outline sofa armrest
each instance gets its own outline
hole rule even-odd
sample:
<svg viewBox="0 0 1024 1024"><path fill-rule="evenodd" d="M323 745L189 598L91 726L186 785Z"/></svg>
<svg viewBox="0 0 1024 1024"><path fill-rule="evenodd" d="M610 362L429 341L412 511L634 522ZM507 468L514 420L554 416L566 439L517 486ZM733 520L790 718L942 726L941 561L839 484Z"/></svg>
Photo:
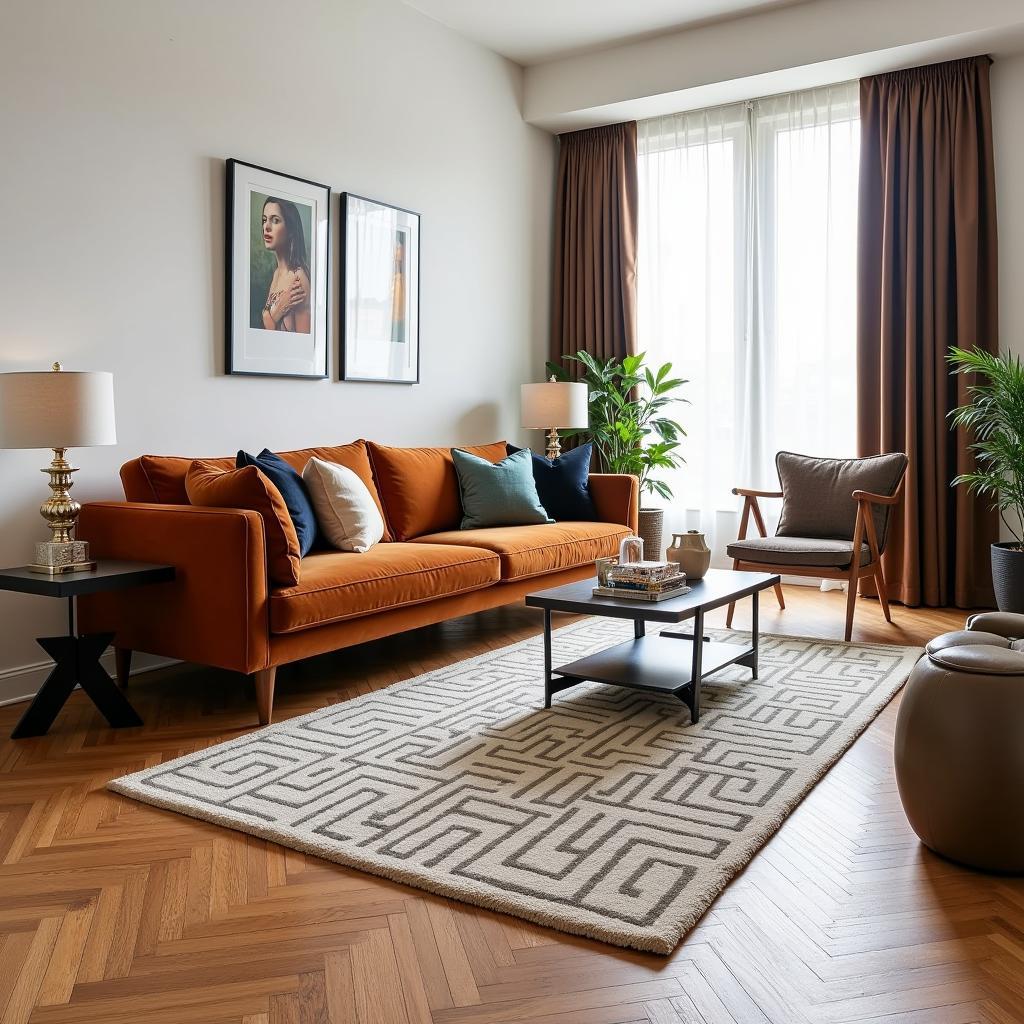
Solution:
<svg viewBox="0 0 1024 1024"><path fill-rule="evenodd" d="M119 558L175 565L175 581L85 597L79 599L80 623L83 632L114 631L115 646L248 673L267 667L269 656L268 580L262 516L253 511L158 504L101 502L83 505L77 535L90 543L94 558Z"/></svg>
<svg viewBox="0 0 1024 1024"><path fill-rule="evenodd" d="M639 481L635 475L627 474L590 474L588 480L589 490L600 520L609 523L618 523L628 526L635 535L638 529Z"/></svg>

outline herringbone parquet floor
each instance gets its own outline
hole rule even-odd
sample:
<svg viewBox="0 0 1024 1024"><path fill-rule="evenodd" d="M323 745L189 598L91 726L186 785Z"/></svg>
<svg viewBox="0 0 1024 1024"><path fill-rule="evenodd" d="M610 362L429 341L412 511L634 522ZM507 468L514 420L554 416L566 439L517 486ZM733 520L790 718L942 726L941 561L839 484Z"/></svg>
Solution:
<svg viewBox="0 0 1024 1024"><path fill-rule="evenodd" d="M766 1024L865 1022L951 1024L1024 1022L1024 880L985 876L945 862L921 848L902 816L890 763L897 698L804 802L669 959L635 953L565 936L293 853L282 848L108 794L103 787L109 778L229 737L254 725L252 695L235 675L180 667L139 677L130 693L147 725L114 733L77 694L46 738L0 745L0 1022L23 1022L319 1024L490 1024L502 1021L541 1024ZM284 669L278 682L278 717L299 713L535 633L539 620L524 609L510 607ZM842 623L842 596L788 587L789 609L778 617L766 599L762 628L795 634L835 635ZM895 611L899 629L884 626L873 602L863 601L855 638L916 644L963 621L962 613ZM6 736L22 708L0 708L0 733Z"/></svg>

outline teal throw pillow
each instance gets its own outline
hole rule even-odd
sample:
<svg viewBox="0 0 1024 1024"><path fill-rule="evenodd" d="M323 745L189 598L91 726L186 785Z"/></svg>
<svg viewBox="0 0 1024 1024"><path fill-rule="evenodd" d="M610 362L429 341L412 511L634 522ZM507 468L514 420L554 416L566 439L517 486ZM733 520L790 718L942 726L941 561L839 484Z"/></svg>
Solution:
<svg viewBox="0 0 1024 1024"><path fill-rule="evenodd" d="M463 530L495 526L541 524L553 523L540 502L533 474L532 456L529 450L521 450L494 464L480 457L458 449L453 449L452 454L459 481L463 518L461 524Z"/></svg>

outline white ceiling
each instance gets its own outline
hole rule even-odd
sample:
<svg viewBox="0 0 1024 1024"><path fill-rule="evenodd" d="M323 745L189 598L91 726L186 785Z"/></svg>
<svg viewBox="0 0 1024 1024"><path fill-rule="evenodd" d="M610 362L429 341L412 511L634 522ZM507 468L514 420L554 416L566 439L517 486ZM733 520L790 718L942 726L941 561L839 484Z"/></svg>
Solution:
<svg viewBox="0 0 1024 1024"><path fill-rule="evenodd" d="M465 36L522 65L533 65L573 54L595 50L665 32L738 17L770 7L790 6L807 0L404 0L411 6Z"/></svg>

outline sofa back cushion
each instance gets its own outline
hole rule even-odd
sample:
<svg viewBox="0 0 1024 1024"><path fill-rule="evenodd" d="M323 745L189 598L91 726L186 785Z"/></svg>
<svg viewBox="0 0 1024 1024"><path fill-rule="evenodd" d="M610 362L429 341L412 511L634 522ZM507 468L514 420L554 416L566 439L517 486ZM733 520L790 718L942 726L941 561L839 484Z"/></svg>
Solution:
<svg viewBox="0 0 1024 1024"><path fill-rule="evenodd" d="M263 519L268 573L272 585L287 587L297 585L299 578L300 554L298 537L283 496L275 484L256 465L238 469L226 468L215 464L223 460L194 460L186 471L185 482L187 498L192 505L251 510L259 513Z"/></svg>
<svg viewBox="0 0 1024 1024"><path fill-rule="evenodd" d="M144 455L123 465L120 472L126 500L130 501L166 504L189 504L184 478L194 459L183 457ZM368 488L383 516L383 507L375 484L366 442L359 440L346 445L310 448L281 453L281 457L301 474L310 458L314 457L341 465L353 471ZM235 457L203 459L211 467L222 469L235 468ZM391 538L386 529L382 540L387 541Z"/></svg>
<svg viewBox="0 0 1024 1024"><path fill-rule="evenodd" d="M776 534L780 536L853 540L858 503L852 498L852 492L858 489L887 496L895 492L906 470L908 458L902 452L857 459L837 459L813 457L780 451L775 459L783 496L783 505ZM880 548L884 550L892 506L874 506L875 529Z"/></svg>
<svg viewBox="0 0 1024 1024"><path fill-rule="evenodd" d="M212 467L224 470L234 468L235 457L194 459L190 457L143 455L122 465L120 474L127 501L182 505L190 504L185 484L187 472L194 461L202 461Z"/></svg>
<svg viewBox="0 0 1024 1024"><path fill-rule="evenodd" d="M385 515L385 521L393 540L406 541L421 535L458 528L462 516L458 480L450 448L444 447L422 448L398 448L367 442ZM459 446L461 450L495 463L506 457L506 442L499 441L488 444L473 446Z"/></svg>

